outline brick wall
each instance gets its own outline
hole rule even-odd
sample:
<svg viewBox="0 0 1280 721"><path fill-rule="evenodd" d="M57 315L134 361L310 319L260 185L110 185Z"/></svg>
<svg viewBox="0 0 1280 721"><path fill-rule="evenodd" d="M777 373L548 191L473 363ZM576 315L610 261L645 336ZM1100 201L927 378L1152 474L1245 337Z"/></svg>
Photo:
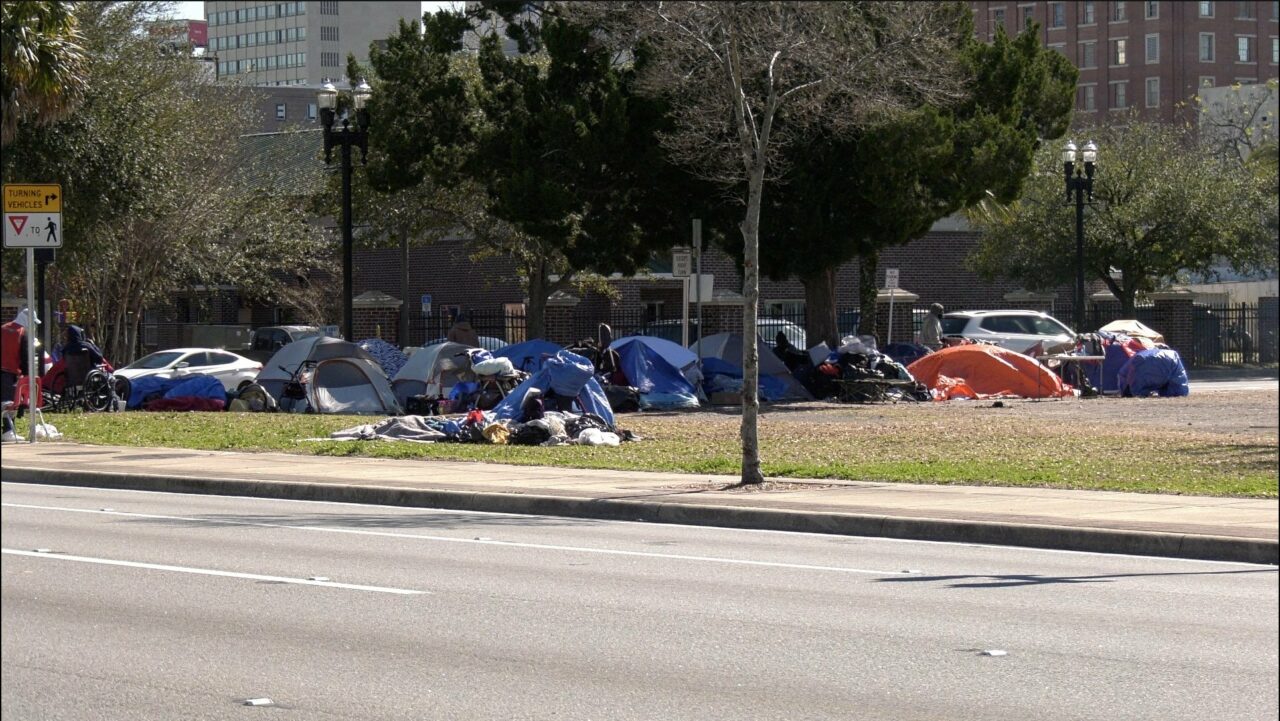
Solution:
<svg viewBox="0 0 1280 721"><path fill-rule="evenodd" d="M349 340L354 342L371 338L380 338L394 345L401 345L398 333L398 324L399 310L395 307L367 307L365 308L353 308L353 330L355 337Z"/></svg>
<svg viewBox="0 0 1280 721"><path fill-rule="evenodd" d="M1169 292L1153 294L1154 305L1153 314L1154 328L1164 336L1165 343L1173 349L1187 354L1194 341L1192 313L1194 295L1187 291L1171 291Z"/></svg>

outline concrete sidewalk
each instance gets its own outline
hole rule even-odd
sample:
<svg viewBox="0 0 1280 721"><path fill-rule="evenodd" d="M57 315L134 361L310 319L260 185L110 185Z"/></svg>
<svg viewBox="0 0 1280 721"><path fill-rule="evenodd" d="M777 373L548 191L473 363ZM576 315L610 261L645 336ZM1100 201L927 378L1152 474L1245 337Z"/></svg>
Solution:
<svg viewBox="0 0 1280 721"><path fill-rule="evenodd" d="M1270 500L1017 488L921 485L817 480L775 479L769 490L722 490L737 477L453 462L96 446L60 443L4 444L0 475L3 481L283 498L800 531L1278 564L1280 560L1280 503Z"/></svg>

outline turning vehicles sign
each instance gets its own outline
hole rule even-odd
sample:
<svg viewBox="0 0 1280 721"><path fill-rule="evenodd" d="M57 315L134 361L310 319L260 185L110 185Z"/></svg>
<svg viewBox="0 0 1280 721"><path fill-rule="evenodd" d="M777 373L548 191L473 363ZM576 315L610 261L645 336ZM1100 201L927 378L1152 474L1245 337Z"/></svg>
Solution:
<svg viewBox="0 0 1280 721"><path fill-rule="evenodd" d="M58 248L62 246L62 196L60 184L3 184L4 248Z"/></svg>

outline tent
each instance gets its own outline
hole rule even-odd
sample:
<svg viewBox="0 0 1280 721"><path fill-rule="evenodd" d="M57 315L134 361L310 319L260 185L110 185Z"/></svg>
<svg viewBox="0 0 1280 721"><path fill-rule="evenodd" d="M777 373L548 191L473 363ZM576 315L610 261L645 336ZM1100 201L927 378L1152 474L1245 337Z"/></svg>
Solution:
<svg viewBox="0 0 1280 721"><path fill-rule="evenodd" d="M767 400L812 400L812 395L798 382L785 365L758 336L756 342L759 364L760 385ZM721 333L702 338L691 347L703 359L717 359L735 367L740 378L742 371L743 336L735 333Z"/></svg>
<svg viewBox="0 0 1280 721"><path fill-rule="evenodd" d="M513 365L516 369L531 373L540 370L546 357L553 356L563 348L548 341L540 339L534 339L525 342L508 345L492 353L494 357L505 357L511 360Z"/></svg>
<svg viewBox="0 0 1280 721"><path fill-rule="evenodd" d="M492 352L497 350L507 345L503 339L487 336L478 336L479 343L479 347L485 350ZM424 348L448 342L447 338L437 338L424 344Z"/></svg>
<svg viewBox="0 0 1280 721"><path fill-rule="evenodd" d="M573 397L576 411L596 414L611 426L615 425L615 417L602 388L594 375L594 367L588 359L566 350L562 350L544 362L543 367L510 392L492 411L496 419L523 422L523 405L528 391L536 389L545 395L549 388L562 397Z"/></svg>
<svg viewBox="0 0 1280 721"><path fill-rule="evenodd" d="M614 341L609 347L617 351L625 344L636 342L640 343L650 348L665 361L683 373L697 365L698 357L694 352L676 343L661 338L650 336L628 336Z"/></svg>
<svg viewBox="0 0 1280 721"><path fill-rule="evenodd" d="M1164 343L1164 336L1137 320L1115 320L1101 327L1098 331L1137 337L1147 338L1157 343Z"/></svg>
<svg viewBox="0 0 1280 721"><path fill-rule="evenodd" d="M405 405L409 396L426 395L430 397L446 397L455 384L476 380L472 372L468 346L452 342L445 342L424 347L412 354L391 382L394 395L401 405Z"/></svg>
<svg viewBox="0 0 1280 721"><path fill-rule="evenodd" d="M1073 395L1072 390L1055 374L1031 357L993 345L971 344L945 348L930 354L912 363L907 369L917 380L930 388L943 391L948 398L959 397L1008 396L1032 398L1063 397Z"/></svg>
<svg viewBox="0 0 1280 721"><path fill-rule="evenodd" d="M610 348L616 350L621 361L620 366L630 385L639 391L641 409L654 408L664 410L698 407L697 389L677 365L672 363L651 344L643 341L645 337L633 336L611 344ZM689 367L695 371L697 358L692 352L665 341L649 338L677 347L694 358Z"/></svg>
<svg viewBox="0 0 1280 721"><path fill-rule="evenodd" d="M263 367L256 379L286 410L302 410L305 406L284 395L285 387L298 374L306 392L306 398L313 412L339 414L399 414L400 410L386 377L375 359L353 343L330 337L314 336L292 342L277 351Z"/></svg>
<svg viewBox="0 0 1280 721"><path fill-rule="evenodd" d="M1118 380L1122 396L1144 397L1156 394L1162 397L1180 397L1189 395L1189 383L1188 376L1179 354L1171 349L1152 349L1140 351L1133 355L1118 372Z"/></svg>

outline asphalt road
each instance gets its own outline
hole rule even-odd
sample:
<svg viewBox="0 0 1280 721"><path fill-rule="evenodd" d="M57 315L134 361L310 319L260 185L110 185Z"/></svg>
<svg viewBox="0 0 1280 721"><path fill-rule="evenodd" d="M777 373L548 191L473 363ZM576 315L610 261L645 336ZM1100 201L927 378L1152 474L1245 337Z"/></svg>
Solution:
<svg viewBox="0 0 1280 721"><path fill-rule="evenodd" d="M1278 708L1276 567L798 534L334 504L4 484L3 493L2 719L990 719L1275 719ZM270 699L270 705L245 706L247 699Z"/></svg>

